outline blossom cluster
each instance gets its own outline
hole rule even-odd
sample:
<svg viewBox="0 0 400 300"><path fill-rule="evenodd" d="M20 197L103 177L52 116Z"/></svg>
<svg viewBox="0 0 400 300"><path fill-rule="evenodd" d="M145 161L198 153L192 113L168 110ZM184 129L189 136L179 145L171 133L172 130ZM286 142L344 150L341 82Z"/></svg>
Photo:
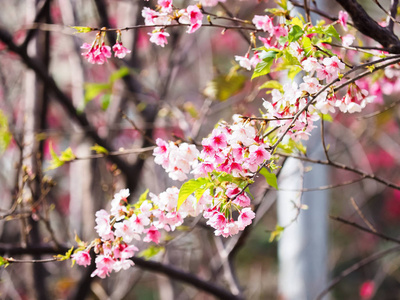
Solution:
<svg viewBox="0 0 400 300"><path fill-rule="evenodd" d="M267 150L269 146L268 140L263 138L257 131L253 122L246 121L246 119L239 116L235 116L236 121L233 125L221 124L213 130L209 137L203 139L201 153L196 149L195 145L189 145L186 143L182 143L178 146L171 142L168 143L160 139L156 141L158 147L154 149L155 162L163 167L172 179L182 181L187 179L187 175L193 167L191 173L198 177L206 177L211 171L223 172L231 174L235 177L243 177L250 176L259 169L262 164L269 159L271 155Z"/></svg>
<svg viewBox="0 0 400 300"><path fill-rule="evenodd" d="M167 38L170 34L164 30L164 26L171 25L174 20L178 24L188 25L187 33L193 33L199 29L202 25L203 14L198 5L189 5L187 8L178 10L173 7L172 0L158 0L158 9L156 10L146 7L143 8L142 13L145 23L145 25L154 26L155 28L150 34L150 42L163 47L168 43Z"/></svg>
<svg viewBox="0 0 400 300"><path fill-rule="evenodd" d="M112 57L111 47L105 44L105 32L98 32L95 39L92 44L84 43L80 48L88 51L82 54L88 61L89 63L102 65L102 64L106 63L108 58ZM121 59L131 52L130 50L124 47L121 41L121 34L119 30L117 33L117 39L115 44L113 45L112 50L114 52L114 56Z"/></svg>
<svg viewBox="0 0 400 300"><path fill-rule="evenodd" d="M93 249L96 256L95 260L96 268L90 276L104 278L114 271L126 270L135 264L131 259L139 249L131 242L153 242L159 245L161 236L161 230L174 231L178 226L182 225L185 218L189 216L194 217L202 213L209 225L216 229L215 234L226 236L236 234L250 224L255 215L250 207L250 200L246 195L242 194L233 201L232 205L243 207L239 215L238 220L228 219L222 209L220 204L215 204L214 198L207 193L197 202L194 196L189 196L178 210L178 202L179 188L173 187L157 195L150 193L151 200L143 199L134 205L128 204L129 190L125 189L116 194L111 202L110 212L103 209L96 212L96 230L99 236L88 246L73 253L72 258L78 265L87 266L91 264L90 251ZM241 190L233 185L226 189L227 195L234 195ZM222 189L218 189L218 195L221 195Z"/></svg>

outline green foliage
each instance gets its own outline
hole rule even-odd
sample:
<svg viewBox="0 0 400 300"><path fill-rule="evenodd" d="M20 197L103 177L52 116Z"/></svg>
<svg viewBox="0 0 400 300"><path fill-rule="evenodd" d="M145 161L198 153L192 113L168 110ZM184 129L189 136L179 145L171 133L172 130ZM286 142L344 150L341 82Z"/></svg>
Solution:
<svg viewBox="0 0 400 300"><path fill-rule="evenodd" d="M290 139L287 143L283 144L281 142L278 146L278 150L279 148L283 153L290 154L294 153L296 150L300 152L301 153L306 154L306 148L300 141L298 142L293 141L295 140Z"/></svg>
<svg viewBox="0 0 400 300"><path fill-rule="evenodd" d="M73 251L74 247L72 247L65 253L67 254L63 255L60 254L54 257L59 261L64 261L70 259Z"/></svg>
<svg viewBox="0 0 400 300"><path fill-rule="evenodd" d="M276 189L278 189L277 178L275 174L268 171L268 169L264 167L264 168L261 169L259 173L265 177L266 181L268 184Z"/></svg>
<svg viewBox="0 0 400 300"><path fill-rule="evenodd" d="M69 26L72 28L76 30L77 31L73 33L75 34L80 33L87 33L92 31L93 29L91 27L77 26Z"/></svg>
<svg viewBox="0 0 400 300"><path fill-rule="evenodd" d="M4 152L7 148L11 141L12 137L11 132L10 134L8 123L8 119L6 115L4 114L2 110L0 110L0 153Z"/></svg>
<svg viewBox="0 0 400 300"><path fill-rule="evenodd" d="M10 263L8 259L0 256L0 267L2 267L6 268Z"/></svg>
<svg viewBox="0 0 400 300"><path fill-rule="evenodd" d="M107 149L97 144L95 144L95 145L90 148L90 149L94 151L98 154L104 154L106 155L110 152Z"/></svg>
<svg viewBox="0 0 400 300"><path fill-rule="evenodd" d="M274 231L272 231L270 237L269 242L273 242L275 239L278 240L280 239L281 235L283 232L285 228L281 226L277 225L276 226L276 227Z"/></svg>
<svg viewBox="0 0 400 300"><path fill-rule="evenodd" d="M259 87L259 89L277 89L281 92L283 92L283 89L282 84L275 80L271 80L266 82ZM271 92L272 91L266 91L267 94Z"/></svg>
<svg viewBox="0 0 400 300"><path fill-rule="evenodd" d="M85 89L85 95L84 100L86 104L102 94L104 94L101 102L101 106L103 110L107 109L110 103L113 86L116 81L130 74L130 70L126 67L122 67L122 68L112 73L109 78L108 82L104 83L85 83L84 87Z"/></svg>
<svg viewBox="0 0 400 300"><path fill-rule="evenodd" d="M273 50L267 51L262 51L259 57L263 60L259 63L258 63L256 67L252 76L252 79L258 77L268 74L275 58L281 53L280 51Z"/></svg>
<svg viewBox="0 0 400 300"><path fill-rule="evenodd" d="M238 92L243 88L246 81L246 76L237 73L236 71L232 73L218 76L208 83L204 91L204 95L208 97L213 100L222 101L226 100Z"/></svg>
<svg viewBox="0 0 400 300"><path fill-rule="evenodd" d="M180 207L189 196L194 193L197 200L199 200L206 190L213 186L213 184L209 178L205 178L201 177L197 179L192 179L184 183L180 189L179 193L177 207L178 211Z"/></svg>
<svg viewBox="0 0 400 300"><path fill-rule="evenodd" d="M66 162L72 161L76 159L76 157L72 151L72 150L70 147L63 151L60 156L57 155L54 150L52 146L52 144L50 144L50 151L52 158L50 165L47 170L50 170L55 169L61 166Z"/></svg>
<svg viewBox="0 0 400 300"><path fill-rule="evenodd" d="M142 251L137 255L140 257L142 257L148 260L156 255L161 251L164 251L165 249L164 247L160 246L153 245L148 248Z"/></svg>
<svg viewBox="0 0 400 300"><path fill-rule="evenodd" d="M300 26L296 25L294 25L291 29L288 34L287 39L289 43L295 42L301 38L304 34L304 32Z"/></svg>

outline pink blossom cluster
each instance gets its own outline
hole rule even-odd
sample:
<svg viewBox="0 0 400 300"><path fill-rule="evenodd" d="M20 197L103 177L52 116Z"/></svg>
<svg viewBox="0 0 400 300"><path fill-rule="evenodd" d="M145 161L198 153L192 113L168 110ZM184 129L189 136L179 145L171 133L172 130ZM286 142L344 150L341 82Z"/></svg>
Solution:
<svg viewBox="0 0 400 300"><path fill-rule="evenodd" d="M106 63L108 58L112 57L111 47L106 45L104 41L104 33L98 33L93 43L92 44L84 43L80 48L88 51L82 54L88 61L89 63L102 65L102 64ZM112 49L114 52L114 56L121 59L131 52L131 51L124 47L120 39L120 33L119 31L117 40Z"/></svg>
<svg viewBox="0 0 400 300"><path fill-rule="evenodd" d="M235 177L243 177L250 176L259 169L262 164L268 160L271 156L267 149L270 146L267 139L263 138L260 131L259 133L255 127L255 124L246 120L236 116L236 122L229 126L225 124L221 124L212 131L211 135L207 138L203 139L202 144L203 148L199 156L199 162L192 172L197 176L206 177L208 173L213 171L230 173Z"/></svg>
<svg viewBox="0 0 400 300"><path fill-rule="evenodd" d="M169 175L173 180L183 181L188 178L187 174L189 174L192 166L196 164L199 153L195 145L190 145L187 143L182 143L178 145L172 142L167 143L167 142L159 138L155 141L158 147L154 149L153 155L155 156L155 162L163 167Z"/></svg>
<svg viewBox="0 0 400 300"><path fill-rule="evenodd" d="M135 264L131 259L139 249L131 242L136 241L160 243L161 235L160 230L173 231L179 226L183 224L184 219L189 216L194 217L202 213L210 226L216 229L215 234L227 237L236 234L250 224L255 215L250 206L250 199L234 183L225 188L218 188L214 198L207 191L198 202L193 195L189 196L181 206L177 209L179 189L175 187L169 188L158 195L149 194L151 200L143 199L134 205L128 204L129 190L124 189L114 195L109 213L103 209L96 212L95 229L100 237L91 242L89 246L80 249L73 254L72 258L78 265L87 266L91 264L90 250L93 249L96 256L95 260L96 268L91 277L98 276L103 279L113 271L117 272L122 269L126 270ZM237 221L226 218L230 206L234 206L240 213ZM227 197L234 199L227 204Z"/></svg>
<svg viewBox="0 0 400 300"><path fill-rule="evenodd" d="M175 9L171 0L158 0L158 6L156 10L147 7L143 7L142 14L146 25L152 26L156 27L151 33L147 33L150 35L150 42L163 47L168 43L167 38L170 34L164 30L166 26L170 25L174 20L178 24L188 25L187 33L192 33L198 30L202 25L203 14L198 5L190 5L184 9Z"/></svg>

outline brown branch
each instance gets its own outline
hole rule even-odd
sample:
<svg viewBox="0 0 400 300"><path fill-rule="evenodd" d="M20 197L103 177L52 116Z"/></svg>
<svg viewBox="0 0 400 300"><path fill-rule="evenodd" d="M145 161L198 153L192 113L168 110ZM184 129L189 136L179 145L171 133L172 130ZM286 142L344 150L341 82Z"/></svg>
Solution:
<svg viewBox="0 0 400 300"><path fill-rule="evenodd" d="M7 45L9 50L17 54L26 65L29 68L34 71L38 78L44 82L46 82L49 89L55 97L54 99L59 102L71 118L78 122L79 125L88 129L87 134L95 142L109 151L112 147L103 139L98 135L96 130L92 126L84 113L78 113L71 100L66 94L61 91L52 77L46 73L42 66L39 64L27 54L26 50L14 43L10 34L2 28L0 28L0 41ZM117 156L109 156L109 160L117 165L118 167L127 177L128 185L132 186L138 178L128 163Z"/></svg>
<svg viewBox="0 0 400 300"><path fill-rule="evenodd" d="M362 226L358 224L344 219L340 217L334 216L329 216L330 219L337 221L350 226L354 227L363 231L371 234L381 238L387 241L396 242L394 243L400 244L400 240L386 235L378 232L375 230L370 229Z"/></svg>
<svg viewBox="0 0 400 300"><path fill-rule="evenodd" d="M336 0L349 14L353 21L353 25L358 31L380 43L384 48L388 48L390 53L400 53L400 42L397 36L386 27L382 27L366 13L362 6L358 4L356 0Z"/></svg>
<svg viewBox="0 0 400 300"><path fill-rule="evenodd" d="M378 260L393 252L400 251L400 246L396 246L386 250L375 253L370 256L363 259L357 263L354 264L340 273L340 275L333 279L329 285L316 297L316 300L322 300L325 295L342 280L349 275L354 272L360 269L366 265L373 262Z"/></svg>
<svg viewBox="0 0 400 300"><path fill-rule="evenodd" d="M389 181L377 176L373 174L369 174L361 170L348 166L344 164L332 161L327 161L311 159L306 157L292 155L281 153L276 153L277 155L285 157L290 157L304 161L331 166L340 169L346 170L357 174L365 178L371 179L381 183L391 188L395 189L400 190L400 186L393 183Z"/></svg>
<svg viewBox="0 0 400 300"><path fill-rule="evenodd" d="M394 26L394 21L392 20L395 20L397 14L398 2L400 1L396 0L391 0L390 17L388 15L387 22L388 23L387 28L392 32L393 32Z"/></svg>
<svg viewBox="0 0 400 300"><path fill-rule="evenodd" d="M142 269L166 275L167 276L172 279L177 280L190 285L197 289L202 290L220 299L226 299L241 300L241 297L234 295L213 283L200 278L197 276L179 269L173 266L164 264L157 262L142 259L134 256L132 259L136 266ZM27 248L11 246L4 244L0 244L0 255L28 255L39 254L43 255L48 254L64 254L71 248L65 246L59 249L47 246L34 246Z"/></svg>
<svg viewBox="0 0 400 300"><path fill-rule="evenodd" d="M350 200L357 213L364 222L369 228L372 231L376 233L377 231L374 227L368 220L362 212L356 202L354 198L352 197L351 196Z"/></svg>

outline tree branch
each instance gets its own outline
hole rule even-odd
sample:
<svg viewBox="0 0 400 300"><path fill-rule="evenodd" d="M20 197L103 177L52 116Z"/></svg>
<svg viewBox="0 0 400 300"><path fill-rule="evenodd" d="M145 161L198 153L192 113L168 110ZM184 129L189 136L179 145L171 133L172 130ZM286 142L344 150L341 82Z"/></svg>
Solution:
<svg viewBox="0 0 400 300"><path fill-rule="evenodd" d="M232 294L226 290L212 283L198 277L190 273L185 272L175 267L157 262L145 260L134 256L132 259L136 266L142 269L166 275L170 278L193 286L194 288L202 290L220 299L242 300L243 298ZM0 255L30 255L39 254L43 255L48 254L64 254L71 248L64 246L59 249L47 246L34 246L27 248L10 246L6 244L0 244Z"/></svg>
<svg viewBox="0 0 400 300"><path fill-rule="evenodd" d="M353 26L365 35L371 38L380 43L383 47L388 48L389 53L400 53L400 42L397 36L388 28L380 26L379 24L368 15L361 5L358 4L356 0L336 0L349 14L353 21Z"/></svg>

